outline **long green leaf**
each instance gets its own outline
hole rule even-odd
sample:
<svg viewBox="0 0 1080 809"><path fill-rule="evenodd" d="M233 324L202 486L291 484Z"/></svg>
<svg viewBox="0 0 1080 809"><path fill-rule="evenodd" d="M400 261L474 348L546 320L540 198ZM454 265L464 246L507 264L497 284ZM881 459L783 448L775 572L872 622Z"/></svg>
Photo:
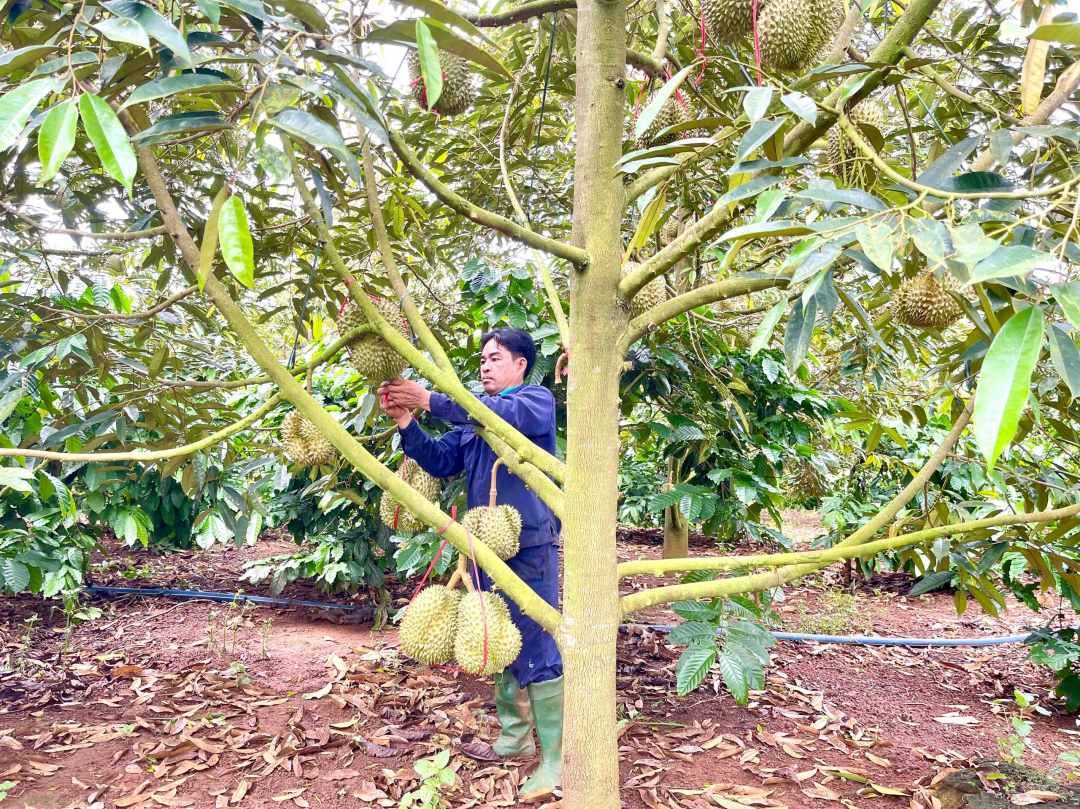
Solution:
<svg viewBox="0 0 1080 809"><path fill-rule="evenodd" d="M351 176L362 186L363 180L359 164L354 155L348 149L341 135L334 127L313 115L294 108L284 110L269 120L272 125L315 146L325 147L344 162Z"/></svg>
<svg viewBox="0 0 1080 809"><path fill-rule="evenodd" d="M659 88L651 101L639 115L635 127L635 137L641 138L657 116L664 105L676 91L694 66L690 65L682 69L663 85Z"/></svg>
<svg viewBox="0 0 1080 809"><path fill-rule="evenodd" d="M222 207L228 196L228 186L223 186L213 200L211 211L204 229L203 241L200 250L200 266L198 280L199 291L202 292L205 281L212 269L217 249L219 234L219 217Z"/></svg>
<svg viewBox="0 0 1080 809"><path fill-rule="evenodd" d="M136 88L121 106L120 109L136 104L184 93L202 92L206 93L227 91L240 92L242 88L225 82L217 75L206 73L192 73L160 78Z"/></svg>
<svg viewBox="0 0 1080 809"><path fill-rule="evenodd" d="M222 254L226 264L233 275L240 283L249 288L254 288L253 244L247 217L241 198L233 196L223 203L218 219L218 225Z"/></svg>
<svg viewBox="0 0 1080 809"><path fill-rule="evenodd" d="M790 314L785 332L784 351L786 363L790 373L794 374L805 359L810 343L815 325L818 308L816 299L812 298L806 303L800 297L794 304Z"/></svg>
<svg viewBox="0 0 1080 809"><path fill-rule="evenodd" d="M38 136L39 155L42 165L41 183L46 183L54 177L63 161L71 151L75 141L78 117L77 105L72 101L65 101L55 106L48 114Z"/></svg>
<svg viewBox="0 0 1080 809"><path fill-rule="evenodd" d="M162 15L148 6L133 0L107 0L101 4L114 14L137 22L148 34L174 53L177 60L187 68L195 68L192 56L184 36Z"/></svg>
<svg viewBox="0 0 1080 809"><path fill-rule="evenodd" d="M86 132L105 169L113 178L122 183L130 195L137 168L137 160L126 131L109 104L95 94L86 93L80 97L79 108Z"/></svg>
<svg viewBox="0 0 1080 809"><path fill-rule="evenodd" d="M696 689L704 679L716 658L716 645L711 642L707 644L699 643L691 643L684 651L676 664L675 672L678 694L682 696Z"/></svg>
<svg viewBox="0 0 1080 809"><path fill-rule="evenodd" d="M1067 320L1076 328L1080 329L1080 281L1074 281L1056 287L1052 287L1055 299L1060 306Z"/></svg>
<svg viewBox="0 0 1080 809"><path fill-rule="evenodd" d="M440 50L450 52L511 79L512 75L495 57L449 30L435 19L427 18L425 21ZM375 29L366 38L372 41L384 41L406 43L415 43L415 27L414 20L398 20L384 27Z"/></svg>
<svg viewBox="0 0 1080 809"><path fill-rule="evenodd" d="M441 96L443 88L443 77L439 58L438 47L428 27L422 19L416 19L416 41L421 73L424 84L424 93L428 110L432 109Z"/></svg>
<svg viewBox="0 0 1080 809"><path fill-rule="evenodd" d="M1048 324L1046 329L1052 362L1056 370L1068 387L1074 399L1080 399L1080 351L1071 335L1065 329L1053 324Z"/></svg>
<svg viewBox="0 0 1080 809"><path fill-rule="evenodd" d="M758 353L768 344L776 325L786 310L788 302L785 298L777 303L769 310L756 329L754 337L750 347L750 358L754 357Z"/></svg>
<svg viewBox="0 0 1080 809"><path fill-rule="evenodd" d="M111 17L94 24L93 27L100 31L105 37L113 41L131 44L150 52L150 39L145 29L135 20L124 17Z"/></svg>
<svg viewBox="0 0 1080 809"><path fill-rule="evenodd" d="M973 428L977 443L990 471L1003 450L1015 436L1021 414L1028 399L1030 380L1041 349L1044 325L1044 315L1041 307L1030 307L1011 318L997 334L984 360L978 384L973 419Z"/></svg>
<svg viewBox="0 0 1080 809"><path fill-rule="evenodd" d="M436 0L399 0L400 4L414 8L446 25L456 27L487 42L490 46L495 46L495 43L473 24L456 12Z"/></svg>
<svg viewBox="0 0 1080 809"><path fill-rule="evenodd" d="M57 87L57 81L51 77L26 83L0 97L0 151L6 150L18 139L29 115L41 100Z"/></svg>
<svg viewBox="0 0 1080 809"><path fill-rule="evenodd" d="M1030 35L1031 39L1047 40L1075 46L1080 45L1080 24L1072 23L1052 23L1039 26Z"/></svg>

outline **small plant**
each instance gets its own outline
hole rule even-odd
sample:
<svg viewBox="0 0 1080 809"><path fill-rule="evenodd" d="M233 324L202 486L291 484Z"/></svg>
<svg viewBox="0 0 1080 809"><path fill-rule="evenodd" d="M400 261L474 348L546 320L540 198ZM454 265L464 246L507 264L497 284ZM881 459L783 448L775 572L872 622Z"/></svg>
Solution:
<svg viewBox="0 0 1080 809"><path fill-rule="evenodd" d="M404 795L398 809L446 809L449 805L441 798L444 788L450 787L455 783L456 777L454 771L448 767L450 754L449 750L443 750L431 758L418 760L413 766L423 780L420 788Z"/></svg>
<svg viewBox="0 0 1080 809"><path fill-rule="evenodd" d="M14 789L18 785L14 782L10 781L5 781L0 784L0 802L4 801L7 797L10 790Z"/></svg>
<svg viewBox="0 0 1080 809"><path fill-rule="evenodd" d="M833 588L823 591L816 608L812 613L804 602L797 606L796 630L803 633L829 635L866 634L871 630L871 621L869 616L863 612L855 596L846 590Z"/></svg>
<svg viewBox="0 0 1080 809"><path fill-rule="evenodd" d="M20 649L17 654L16 669L23 674L25 667L25 662L31 651L33 643L33 634L37 623L41 620L36 613L25 621L25 630L22 637Z"/></svg>
<svg viewBox="0 0 1080 809"><path fill-rule="evenodd" d="M1051 668L1056 682L1055 693L1064 699L1066 711L1073 712L1080 710L1080 632L1070 627L1065 627L1058 629L1049 628L1032 630L1024 642L1029 648L1028 659L1038 664Z"/></svg>
<svg viewBox="0 0 1080 809"><path fill-rule="evenodd" d="M1022 764L1025 752L1029 749L1037 753L1029 737L1034 726L1024 718L1034 711L1049 713L1037 705L1036 696L1014 689L1014 702L1019 711L1015 714L1008 717L1014 733L998 740L1002 757L1008 764Z"/></svg>
<svg viewBox="0 0 1080 809"><path fill-rule="evenodd" d="M226 657L235 652L240 643L244 625L252 608L248 602L231 601L227 611L214 610L210 612L206 629L207 637L207 648L217 657Z"/></svg>
<svg viewBox="0 0 1080 809"><path fill-rule="evenodd" d="M271 616L260 623L260 654L263 659L270 659L271 655L270 653L269 644L273 622L273 618Z"/></svg>
<svg viewBox="0 0 1080 809"><path fill-rule="evenodd" d="M245 666L241 663L237 661L232 663L227 671L225 672L226 676L233 679L237 688L240 688L251 683L251 679Z"/></svg>

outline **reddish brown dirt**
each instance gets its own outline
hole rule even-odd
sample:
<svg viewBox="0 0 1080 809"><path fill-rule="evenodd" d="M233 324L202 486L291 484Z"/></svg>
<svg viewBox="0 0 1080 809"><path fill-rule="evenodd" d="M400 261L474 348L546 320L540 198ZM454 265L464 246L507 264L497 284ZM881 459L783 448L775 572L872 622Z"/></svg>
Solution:
<svg viewBox="0 0 1080 809"><path fill-rule="evenodd" d="M534 761L483 761L497 730L490 680L419 667L397 654L395 632L345 622L348 613L294 608L258 608L128 597L96 601L106 615L70 630L40 600L16 598L0 601L0 635L11 672L0 677L0 781L15 781L6 802L19 809L158 807L395 807L418 780L412 762L449 748L458 782L447 798L453 808L518 806L515 788L535 767ZM998 740L1011 734L1015 687L1034 695L1049 717L1027 710L1034 728L1024 762L1048 770L1077 745L1076 720L1059 714L1047 693L1048 673L1025 662L1021 646L919 650L783 643L775 647L767 687L742 708L725 691L716 668L697 691L680 698L674 692L674 666L679 652L650 629L637 628L620 638L618 670L622 799L626 809L866 806L907 807L907 796L872 797L887 787L908 794L943 770L981 756L999 756ZM789 590L778 610L789 628L846 614L854 631L897 636L982 636L1016 634L1035 617L1017 605L996 619L970 611L958 620L948 593L909 599L905 577L886 577L839 599L830 575ZM274 539L248 548L154 558L111 547L113 565L93 573L94 583L236 591L243 561L293 550L293 543ZM621 537L620 559L659 556L658 534L635 531ZM289 585L283 596L370 606L371 596L329 598L304 585ZM790 534L801 547L817 532L814 520L793 513ZM673 623L670 611L656 607L638 618L644 622ZM691 546L693 555L715 549L713 540L699 537ZM405 602L410 588L396 586L395 607ZM34 613L46 619L27 632L27 619ZM133 568L149 575L125 579Z"/></svg>

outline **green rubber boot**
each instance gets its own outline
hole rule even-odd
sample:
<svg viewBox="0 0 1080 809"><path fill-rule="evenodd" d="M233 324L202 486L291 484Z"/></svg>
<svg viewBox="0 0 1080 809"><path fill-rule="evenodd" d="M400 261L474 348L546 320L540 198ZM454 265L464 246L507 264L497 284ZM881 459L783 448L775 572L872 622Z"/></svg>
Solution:
<svg viewBox="0 0 1080 809"><path fill-rule="evenodd" d="M516 678L510 671L505 670L494 675L496 688L495 701L501 728L500 735L493 745L494 752L501 757L523 756L532 757L536 751L536 746L532 738L533 720L532 710L527 689L519 688Z"/></svg>
<svg viewBox="0 0 1080 809"><path fill-rule="evenodd" d="M528 690L541 751L541 759L540 766L521 788L521 796L552 790L561 785L561 774L563 739L563 717L564 713L563 690L563 677L552 680L528 685Z"/></svg>

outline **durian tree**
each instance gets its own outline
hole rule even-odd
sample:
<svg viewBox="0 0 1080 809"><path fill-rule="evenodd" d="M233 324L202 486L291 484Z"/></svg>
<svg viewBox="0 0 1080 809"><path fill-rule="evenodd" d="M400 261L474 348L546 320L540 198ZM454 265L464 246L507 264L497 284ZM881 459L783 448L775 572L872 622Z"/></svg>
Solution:
<svg viewBox="0 0 1080 809"><path fill-rule="evenodd" d="M373 455L375 411L331 415L311 393L313 376L354 359L368 386L404 366L468 410L499 455L563 519L563 611L539 600L483 543L474 543L476 563L560 644L566 667L564 798L566 809L607 809L619 805L614 661L619 624L650 605L755 594L840 560L917 547L929 569L956 550L978 562L1004 541L1032 553L1044 525L1059 539L1075 531L1080 505L1043 461L1075 447L1080 372L1076 146L1077 26L1051 5L893 0L862 5L778 0L632 5L620 0L538 0L495 10L414 0L372 17L363 6L284 0L109 0L101 4L8 0L1 61L0 133L5 241L4 333L11 380L64 388L46 407L54 431L5 439L3 481L22 480L42 463L160 463L164 474L185 474L194 457L288 404L305 459L348 464L465 555L471 546L463 526ZM718 334L745 328L755 354L782 334L785 373L812 386L828 353L842 357L850 385L896 360L933 372L918 406L941 434L898 493L866 523L825 551L616 563L622 377L634 345L691 325ZM482 405L462 382L451 356L475 344L452 300L456 284L476 256L493 256L535 277L567 368L565 459L545 454ZM946 461L972 420L988 501L911 525L905 508ZM136 449L119 432L95 433L93 418L139 402L154 437ZM146 308L109 311L92 290L106 272L122 276ZM890 406L866 395L867 411L847 411L847 426L881 440ZM991 610L1001 596L975 563L956 574L958 586ZM1080 588L1067 554L1040 547L1045 583ZM683 572L688 580L619 595L620 578ZM224 396L239 387L263 392L261 405L231 414ZM209 335L235 362L215 369L204 359ZM298 364L291 359L294 327L312 340ZM200 322L198 335L172 329L178 311ZM411 53L406 74L393 81L401 45Z"/></svg>

